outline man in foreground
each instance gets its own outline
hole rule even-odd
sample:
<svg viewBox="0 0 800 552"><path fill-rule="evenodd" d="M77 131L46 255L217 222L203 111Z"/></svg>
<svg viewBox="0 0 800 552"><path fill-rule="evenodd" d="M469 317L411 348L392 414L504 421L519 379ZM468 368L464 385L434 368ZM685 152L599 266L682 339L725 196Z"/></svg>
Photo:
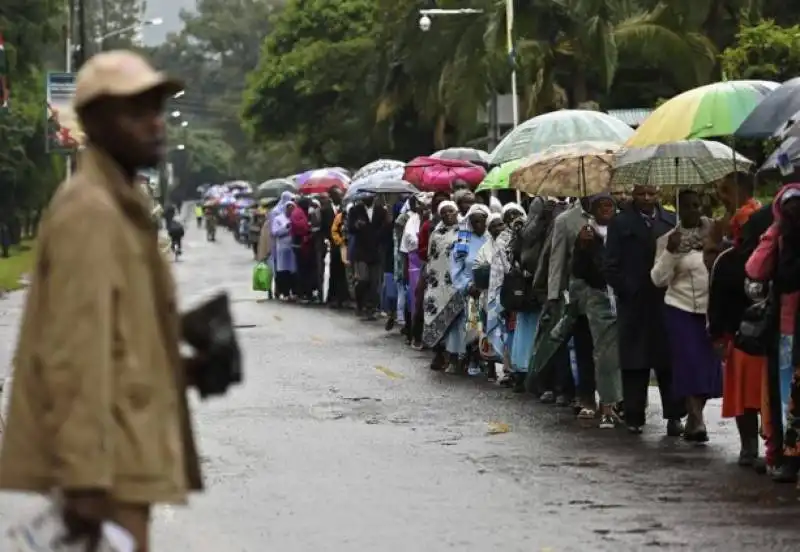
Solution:
<svg viewBox="0 0 800 552"><path fill-rule="evenodd" d="M64 497L64 522L74 541L96 542L102 521L113 521L129 531L137 542L137 552L147 552L151 504L186 502L188 491L202 488L186 395L187 383L200 364L181 357L179 327L174 286L166 261L159 251L157 233L143 194L134 185L137 169L157 167L165 152L164 102L183 87L150 67L144 59L131 52L118 51L99 54L87 62L78 75L74 105L88 140L74 176L58 188L40 228L37 257L14 362L14 380L0 463L0 489L47 494L56 491Z"/></svg>

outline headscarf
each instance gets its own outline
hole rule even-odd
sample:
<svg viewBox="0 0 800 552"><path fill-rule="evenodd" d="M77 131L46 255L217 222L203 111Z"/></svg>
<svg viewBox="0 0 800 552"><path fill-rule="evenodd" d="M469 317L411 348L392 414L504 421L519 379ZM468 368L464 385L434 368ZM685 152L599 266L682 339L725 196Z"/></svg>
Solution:
<svg viewBox="0 0 800 552"><path fill-rule="evenodd" d="M440 203L438 207L438 213L441 217L442 212L444 208L449 207L457 211L458 213L458 208L456 203L454 201L450 200L445 200Z"/></svg>
<svg viewBox="0 0 800 552"><path fill-rule="evenodd" d="M503 206L500 214L504 217L509 211L514 211L519 212L522 216L526 216L526 212L518 203L514 202L510 202Z"/></svg>
<svg viewBox="0 0 800 552"><path fill-rule="evenodd" d="M458 189L453 195L453 200L457 205L462 199L470 198L475 199L475 194L467 189Z"/></svg>
<svg viewBox="0 0 800 552"><path fill-rule="evenodd" d="M487 217L487 229L493 222L498 221L502 221L502 217L499 213L493 212Z"/></svg>
<svg viewBox="0 0 800 552"><path fill-rule="evenodd" d="M489 205L490 210L494 213L502 213L504 208L504 207L498 198L494 196L490 196Z"/></svg>
<svg viewBox="0 0 800 552"><path fill-rule="evenodd" d="M490 209L486 205L475 203L468 211L464 218L459 224L458 236L455 248L456 256L465 255L469 252L469 243L473 233L473 229L469 218L474 214L481 213L488 217L491 213Z"/></svg>
<svg viewBox="0 0 800 552"><path fill-rule="evenodd" d="M433 192L422 192L415 194L415 198L418 203L426 206L430 206L432 202L433 196Z"/></svg>
<svg viewBox="0 0 800 552"><path fill-rule="evenodd" d="M608 226L598 224L593 215L595 204L599 201L608 200L614 203L613 197L610 193L602 192L588 197L589 209L591 215L592 213L589 223L596 235L598 235L603 241L604 244L607 240Z"/></svg>
<svg viewBox="0 0 800 552"><path fill-rule="evenodd" d="M289 191L285 191L281 193L279 201L273 209L273 213L277 214L280 213L285 213L286 207L289 203L294 203L295 195Z"/></svg>

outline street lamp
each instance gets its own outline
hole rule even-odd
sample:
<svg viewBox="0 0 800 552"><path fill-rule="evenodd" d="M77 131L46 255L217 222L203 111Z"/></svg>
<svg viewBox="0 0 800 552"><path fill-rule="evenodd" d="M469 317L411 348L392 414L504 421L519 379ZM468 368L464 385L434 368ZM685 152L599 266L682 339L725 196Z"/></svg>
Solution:
<svg viewBox="0 0 800 552"><path fill-rule="evenodd" d="M149 26L158 26L163 24L163 19L159 17L150 19L119 29L107 33L96 38L95 41L102 51L105 40L117 36L133 31L139 31L143 28Z"/></svg>
<svg viewBox="0 0 800 552"><path fill-rule="evenodd" d="M507 51L512 68L511 79L511 88L513 123L514 127L518 126L519 122L519 111L517 89L517 80L515 52L513 33L514 15L514 9L513 0L506 0L506 27ZM420 16L419 27L424 33L431 29L432 23L431 16L465 15L485 13L482 9L466 8L458 9L419 9Z"/></svg>

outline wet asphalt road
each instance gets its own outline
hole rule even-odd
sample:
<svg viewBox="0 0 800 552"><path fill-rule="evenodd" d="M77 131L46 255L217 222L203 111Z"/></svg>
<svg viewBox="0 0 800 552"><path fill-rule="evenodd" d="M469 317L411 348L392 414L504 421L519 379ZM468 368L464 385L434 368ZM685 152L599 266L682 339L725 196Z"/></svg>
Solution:
<svg viewBox="0 0 800 552"><path fill-rule="evenodd" d="M385 333L381 323L361 323L350 315L319 308L261 302L250 289L251 255L224 232L217 244L208 244L195 229L187 235L185 258L174 266L185 306L223 288L234 297L237 324L248 325L239 335L246 357L246 384L223 399L195 405L194 414L209 492L193 499L189 508L159 507L154 524L155 551L178 552L444 551L513 551L768 550L797 550L800 539L800 502L792 485L777 487L764 478L734 465L738 447L734 425L719 419L719 403L709 406L711 444L702 448L664 437L657 411L643 437L585 427L564 410L544 406L483 382L429 372L427 355L406 349L398 335ZM0 364L8 366L22 298L19 294L0 301ZM38 505L38 500L3 494L0 498L0 526L4 527ZM509 433L490 434L494 423L509 424Z"/></svg>

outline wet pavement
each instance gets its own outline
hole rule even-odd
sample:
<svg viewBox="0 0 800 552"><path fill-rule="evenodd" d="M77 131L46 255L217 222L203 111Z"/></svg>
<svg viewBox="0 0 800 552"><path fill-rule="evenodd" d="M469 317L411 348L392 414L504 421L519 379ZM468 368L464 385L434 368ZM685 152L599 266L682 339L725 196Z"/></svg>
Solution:
<svg viewBox="0 0 800 552"><path fill-rule="evenodd" d="M427 354L408 350L396 333L387 334L380 323L361 323L348 313L263 301L250 290L251 254L224 232L217 244L207 244L195 229L187 235L185 258L174 266L185 306L223 288L231 292L246 359L246 384L223 399L195 404L194 414L209 492L193 498L189 508L159 507L154 524L155 550L173 552L251 552L384 551L575 551L586 552L659 550L796 551L800 540L800 501L792 485L780 486L735 465L738 446L734 424L720 419L718 401L708 407L711 444L699 447L663 437L663 424L654 410L644 436L583 426L566 411L541 405L484 382L430 372ZM0 366L8 366L23 296L13 295L0 301ZM0 494L0 528L37 506L38 500ZM494 432L505 423L508 433Z"/></svg>

